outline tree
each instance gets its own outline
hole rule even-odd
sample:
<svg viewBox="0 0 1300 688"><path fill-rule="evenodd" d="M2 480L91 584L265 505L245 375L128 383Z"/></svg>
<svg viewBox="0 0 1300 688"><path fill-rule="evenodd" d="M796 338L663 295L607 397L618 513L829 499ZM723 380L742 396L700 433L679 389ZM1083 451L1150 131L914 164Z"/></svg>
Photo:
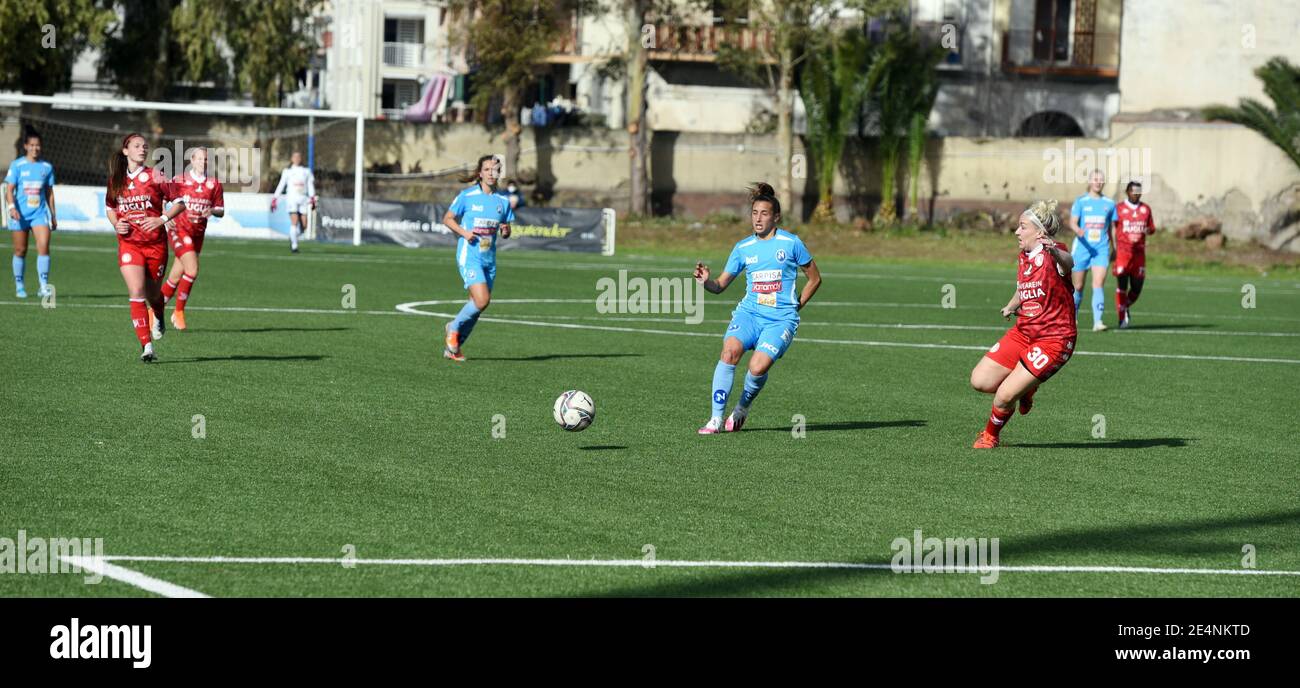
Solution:
<svg viewBox="0 0 1300 688"><path fill-rule="evenodd" d="M4 36L0 43L0 90L14 90L31 95L51 95L70 86L72 66L87 47L101 43L104 32L114 18L112 10L93 0L63 0L59 2L34 2L30 0L0 0L0 27L4 27ZM48 106L24 103L21 109L23 123L42 116L49 110Z"/></svg>
<svg viewBox="0 0 1300 688"><path fill-rule="evenodd" d="M1256 99L1248 98L1240 99L1237 108L1220 105L1204 108L1203 113L1207 119L1230 122L1250 128L1266 138L1285 153L1295 165L1300 168L1300 69L1293 65L1284 57L1273 57L1253 72L1262 83L1265 92L1273 102L1273 109Z"/></svg>
<svg viewBox="0 0 1300 688"><path fill-rule="evenodd" d="M724 4L736 12L748 12L748 27L757 34L771 39L758 40L750 47L727 45L719 50L719 63L726 68L764 86L775 104L777 119L778 159L783 171L778 178L777 190L780 200L789 207L793 196L793 123L795 88L799 69L807 57L807 46L817 43L816 39L834 31L834 20L852 13L866 17L880 16L904 7L906 0L766 0L750 5L749 0L724 0Z"/></svg>
<svg viewBox="0 0 1300 688"><path fill-rule="evenodd" d="M461 38L472 49L470 61L474 68L472 105L476 110L485 111L496 98L500 98L505 128L506 166L507 174L518 174L521 132L520 113L525 87L531 83L563 37L570 32L577 11L592 6L594 0L452 0L450 4L466 25Z"/></svg>
<svg viewBox="0 0 1300 688"><path fill-rule="evenodd" d="M924 127L937 95L937 81L934 71L945 52L941 46L928 43L908 27L895 25L880 48L877 57L867 75L873 110L877 116L882 174L882 202L876 217L877 222L894 222L898 216L895 201L895 183L902 144L911 137L909 161L914 181L919 173L919 163L923 149Z"/></svg>
<svg viewBox="0 0 1300 688"><path fill-rule="evenodd" d="M634 215L648 215L649 186L647 167L649 136L646 125L648 68L648 51L642 27L649 26L648 20L652 4L651 0L623 0L623 11L627 45L625 57L627 94L627 130L629 137L630 174L629 179L629 214Z"/></svg>
<svg viewBox="0 0 1300 688"><path fill-rule="evenodd" d="M823 223L833 221L834 177L841 159L848 126L855 126L870 85L861 76L867 71L871 57L871 48L859 26L853 26L808 49L806 65L801 74L800 89L807 112L807 139L818 173L819 200L812 218Z"/></svg>

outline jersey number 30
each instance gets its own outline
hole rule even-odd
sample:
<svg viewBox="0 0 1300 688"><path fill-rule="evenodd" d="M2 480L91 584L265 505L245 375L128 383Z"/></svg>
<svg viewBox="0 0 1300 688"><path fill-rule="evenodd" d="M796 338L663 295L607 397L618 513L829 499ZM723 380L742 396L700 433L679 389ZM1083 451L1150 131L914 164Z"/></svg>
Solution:
<svg viewBox="0 0 1300 688"><path fill-rule="evenodd" d="M1049 363L1050 359L1048 355L1041 351L1041 347L1034 347L1028 354L1029 361L1033 365L1035 369L1040 370Z"/></svg>

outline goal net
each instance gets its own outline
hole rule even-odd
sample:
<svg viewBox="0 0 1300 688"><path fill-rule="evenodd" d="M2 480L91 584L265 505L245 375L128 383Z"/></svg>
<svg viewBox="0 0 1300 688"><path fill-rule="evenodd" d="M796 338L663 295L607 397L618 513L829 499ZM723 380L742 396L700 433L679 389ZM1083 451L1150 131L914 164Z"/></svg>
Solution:
<svg viewBox="0 0 1300 688"><path fill-rule="evenodd" d="M200 146L208 150L208 176L221 181L225 191L226 216L209 223L209 235L249 238L274 238L288 236L290 222L284 202L271 211L270 199L295 150L313 173L317 197L351 200L354 210L352 224L321 231L313 212L309 217L309 236L360 243L360 218L364 189L362 171L363 121L359 113L295 109L138 102L0 94L0 168L7 171L11 161L26 154L22 146L29 131L39 133L42 145L41 157L53 164L56 179L55 198L59 230L111 232L103 206L109 159L129 132L139 132L150 143L149 166L168 178L188 172L190 153Z"/></svg>

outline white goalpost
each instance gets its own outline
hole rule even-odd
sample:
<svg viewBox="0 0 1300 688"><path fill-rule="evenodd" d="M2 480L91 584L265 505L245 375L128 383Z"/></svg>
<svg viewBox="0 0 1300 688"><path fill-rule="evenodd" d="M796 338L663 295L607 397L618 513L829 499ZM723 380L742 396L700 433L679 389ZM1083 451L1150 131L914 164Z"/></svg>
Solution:
<svg viewBox="0 0 1300 688"><path fill-rule="evenodd" d="M65 192L76 201L76 189L103 188L105 163L126 132L136 130L150 138L151 132L143 123L146 113L169 113L151 156L159 155L172 165L167 174L179 174L187 165L186 152L193 143L211 149L209 166L232 174L219 177L229 193L264 197L267 179L273 184L288 161L288 146L306 145L305 154L316 159L304 159L316 177L318 196L323 188L334 195L347 198L346 168L351 166L351 195L353 202L353 245L361 245L364 189L364 116L359 112L201 104L190 104L0 93L0 165L6 166L21 151L7 149L8 143L17 142L24 126L35 128L42 135L43 155L54 163L60 226L65 226L59 194ZM268 228L243 228L237 220L229 224L244 232L237 236L267 236ZM90 204L82 203L87 212L80 212L74 203L69 212L73 218L88 214ZM320 139L327 141L323 155L313 155ZM350 119L354 125L350 133L345 126ZM68 226L77 227L75 218Z"/></svg>

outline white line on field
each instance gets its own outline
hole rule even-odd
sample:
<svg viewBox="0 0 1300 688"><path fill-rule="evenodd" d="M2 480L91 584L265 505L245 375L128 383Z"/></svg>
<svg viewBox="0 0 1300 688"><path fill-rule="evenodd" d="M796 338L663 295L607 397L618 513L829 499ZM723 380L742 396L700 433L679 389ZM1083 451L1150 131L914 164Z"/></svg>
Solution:
<svg viewBox="0 0 1300 688"><path fill-rule="evenodd" d="M60 559L68 564L79 567L83 570L99 574L165 597L174 598L205 598L209 596L197 591L167 582L130 569L107 563L113 557L104 557L61 555Z"/></svg>
<svg viewBox="0 0 1300 688"><path fill-rule="evenodd" d="M404 566L442 567L447 566L534 566L538 567L699 568L826 569L865 570L892 570L891 564L829 561L730 561L708 560L580 559L546 558L438 558L366 559L306 557L163 556L109 555L102 559L113 561L220 564L304 564ZM1300 576L1300 570L1171 568L1151 567L1067 565L1037 565L1003 566L993 567L1000 572L1049 573L1127 573L1185 575L1223 575ZM959 566L952 569L956 573L990 573L991 569L974 566Z"/></svg>
<svg viewBox="0 0 1300 688"><path fill-rule="evenodd" d="M717 332L698 332L552 322L496 317L479 317L480 321L553 328L702 337L717 337ZM1264 363L1300 364L1300 359L1168 354L1077 350L1074 355L1147 358L1179 360L1193 360ZM965 345L812 338L801 337L798 341L813 343L884 347L985 351L988 347L980 345ZM450 319L454 319L456 314L420 311L418 307L439 302L411 302L397 305L398 310L408 313Z"/></svg>

